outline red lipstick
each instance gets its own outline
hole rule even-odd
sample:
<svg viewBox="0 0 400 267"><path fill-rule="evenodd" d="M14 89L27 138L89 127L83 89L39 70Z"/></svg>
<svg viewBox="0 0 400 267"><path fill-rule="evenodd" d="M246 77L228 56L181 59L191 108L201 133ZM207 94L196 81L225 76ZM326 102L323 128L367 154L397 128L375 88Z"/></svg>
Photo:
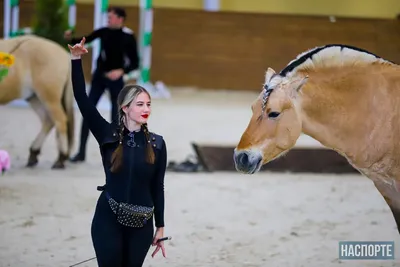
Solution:
<svg viewBox="0 0 400 267"><path fill-rule="evenodd" d="M148 114L147 114L140 115L144 118L148 118L149 115Z"/></svg>

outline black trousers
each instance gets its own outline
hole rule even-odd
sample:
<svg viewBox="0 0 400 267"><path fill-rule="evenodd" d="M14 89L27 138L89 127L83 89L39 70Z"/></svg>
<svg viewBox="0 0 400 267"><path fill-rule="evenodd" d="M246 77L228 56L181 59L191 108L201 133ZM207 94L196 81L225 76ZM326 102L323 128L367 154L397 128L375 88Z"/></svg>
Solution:
<svg viewBox="0 0 400 267"><path fill-rule="evenodd" d="M96 105L105 91L106 87L109 91L111 100L111 119L114 123L118 121L118 110L117 99L119 92L123 89L124 83L122 76L120 79L113 81L106 78L102 72L96 70L93 74L93 76L90 91L88 95L89 100ZM84 120L82 120L81 130L80 137L80 144L78 153L85 156L86 152L86 146L89 134L89 129L86 124Z"/></svg>
<svg viewBox="0 0 400 267"><path fill-rule="evenodd" d="M153 240L154 232L153 220L149 220L147 224L142 228L133 228L124 226L118 223L108 203L104 192L102 192L97 203L91 229L92 239L99 267L141 267L149 250Z"/></svg>

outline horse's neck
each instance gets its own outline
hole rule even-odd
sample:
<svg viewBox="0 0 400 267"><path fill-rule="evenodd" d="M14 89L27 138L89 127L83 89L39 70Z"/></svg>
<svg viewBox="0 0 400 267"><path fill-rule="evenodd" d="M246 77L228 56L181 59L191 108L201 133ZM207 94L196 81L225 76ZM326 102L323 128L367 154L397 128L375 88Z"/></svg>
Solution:
<svg viewBox="0 0 400 267"><path fill-rule="evenodd" d="M391 124L393 120L398 121L399 112L400 90L400 76L398 71L381 68L365 68L358 71L353 69L333 70L318 74L310 74L310 81L303 89L301 99L301 105L303 125L303 132L317 140L323 145L339 152L361 168L370 166L383 156L393 144L388 141L393 139L394 135L399 134L397 124Z"/></svg>

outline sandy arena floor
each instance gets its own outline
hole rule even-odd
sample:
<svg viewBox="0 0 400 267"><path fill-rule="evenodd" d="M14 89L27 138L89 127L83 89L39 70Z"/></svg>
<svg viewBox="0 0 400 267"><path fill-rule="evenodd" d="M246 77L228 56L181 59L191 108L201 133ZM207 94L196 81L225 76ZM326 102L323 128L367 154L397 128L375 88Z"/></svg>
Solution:
<svg viewBox="0 0 400 267"><path fill-rule="evenodd" d="M204 266L229 267L234 266L303 267L318 267L349 266L353 267L398 266L400 261L338 261L338 240L393 240L398 244L400 240L391 212L368 178L352 175L322 175L265 173L249 176L236 173L178 174L169 172L166 176L166 234L174 238L166 244L167 258L163 258L160 253L154 259L150 257L151 249L144 266L168 266L179 267ZM0 106L0 148L10 151L13 162L13 170L0 178L0 267L32 267L37 266L66 267L94 256L90 234L90 225L95 204L99 194L95 186L103 184L104 177L97 146L93 137L89 139L88 150L89 160L84 164L76 165L69 164L67 170L57 171L49 170L56 156L54 130L48 137L43 148L39 164L35 169L24 169L29 146L40 128L39 120L31 109L11 106ZM226 92L200 92L187 90L172 92L172 100L153 99L153 113L149 123L150 129L163 135L167 142L169 159L180 161L193 152L190 146L190 141L224 144L233 144L237 142L248 121L251 103L257 94ZM76 137L78 137L81 118L78 109L76 115ZM95 260L78 266L97 266ZM400 250L396 247L395 257L400 259ZM109 111L103 109L102 113L108 120Z"/></svg>

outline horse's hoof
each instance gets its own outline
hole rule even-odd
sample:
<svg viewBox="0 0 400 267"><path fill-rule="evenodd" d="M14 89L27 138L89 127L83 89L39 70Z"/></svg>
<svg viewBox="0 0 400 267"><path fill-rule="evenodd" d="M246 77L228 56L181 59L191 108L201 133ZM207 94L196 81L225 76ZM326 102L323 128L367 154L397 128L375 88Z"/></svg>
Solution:
<svg viewBox="0 0 400 267"><path fill-rule="evenodd" d="M26 163L26 167L33 167L37 165L38 163L38 155L40 154L40 150L36 150L30 149L30 152L27 164Z"/></svg>
<svg viewBox="0 0 400 267"><path fill-rule="evenodd" d="M68 155L63 155L65 154L60 153L58 158L56 162L53 164L52 169L64 169L65 167L65 166L64 162L68 159Z"/></svg>
<svg viewBox="0 0 400 267"><path fill-rule="evenodd" d="M65 167L64 163L63 163L59 161L58 161L54 163L52 167L52 169L65 169Z"/></svg>
<svg viewBox="0 0 400 267"><path fill-rule="evenodd" d="M32 159L28 160L28 163L27 161L26 167L27 167L31 168L36 166L38 164L38 160L30 160Z"/></svg>

